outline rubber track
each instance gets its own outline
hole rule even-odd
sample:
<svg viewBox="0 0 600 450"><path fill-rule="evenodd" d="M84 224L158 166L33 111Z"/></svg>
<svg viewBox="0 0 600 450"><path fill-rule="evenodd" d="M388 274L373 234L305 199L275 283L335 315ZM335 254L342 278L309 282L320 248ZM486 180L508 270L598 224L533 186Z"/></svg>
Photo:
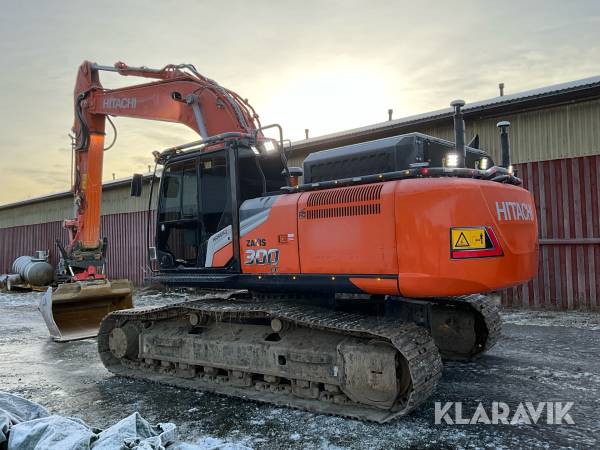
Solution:
<svg viewBox="0 0 600 450"><path fill-rule="evenodd" d="M447 303L460 303L467 304L474 310L479 313L484 322L485 327L487 330L487 335L484 346L471 356L468 360L475 360L481 356L495 345L501 333L502 326L502 322L500 314L500 310L496 303L491 300L486 296L481 294L474 294L464 296L449 298Z"/></svg>
<svg viewBox="0 0 600 450"><path fill-rule="evenodd" d="M483 349L478 353L473 356L473 358L477 358L495 345L501 333L502 323L499 306L485 295L479 294L474 294L466 296L460 297L457 300L467 303L478 312L481 314L488 332L487 338Z"/></svg>
<svg viewBox="0 0 600 450"><path fill-rule="evenodd" d="M336 311L315 307L274 301L242 302L213 298L190 301L169 306L115 311L105 317L101 324L98 339L98 348L102 361L109 371L118 375L159 382L186 388L199 389L242 398L315 412L373 421L382 423L409 413L419 406L431 395L442 372L442 362L436 346L428 331L412 323ZM122 364L113 356L108 347L108 336L112 328L132 319L136 321L173 319L185 316L191 312L200 313L220 322L226 322L231 319L279 318L305 327L353 336L390 342L406 359L412 382L412 389L396 402L392 409L386 410L354 403L341 404L313 399L307 399L280 392L258 391L253 386L245 388L205 381L200 378L185 379L146 368Z"/></svg>

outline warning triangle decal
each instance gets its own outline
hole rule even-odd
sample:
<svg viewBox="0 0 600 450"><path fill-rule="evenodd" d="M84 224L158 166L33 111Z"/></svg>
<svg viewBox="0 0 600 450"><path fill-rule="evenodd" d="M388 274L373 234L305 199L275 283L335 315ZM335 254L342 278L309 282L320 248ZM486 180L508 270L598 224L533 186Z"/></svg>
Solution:
<svg viewBox="0 0 600 450"><path fill-rule="evenodd" d="M467 240L464 234L464 233L461 232L454 246L457 247L469 247L470 245Z"/></svg>

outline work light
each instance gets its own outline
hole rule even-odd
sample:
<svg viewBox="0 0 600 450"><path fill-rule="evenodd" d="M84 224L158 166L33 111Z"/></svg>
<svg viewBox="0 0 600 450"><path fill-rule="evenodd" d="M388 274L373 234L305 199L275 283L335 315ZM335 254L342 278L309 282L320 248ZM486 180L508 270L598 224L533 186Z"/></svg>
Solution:
<svg viewBox="0 0 600 450"><path fill-rule="evenodd" d="M446 166L449 167L457 167L458 165L458 154L454 153L448 153L446 156Z"/></svg>

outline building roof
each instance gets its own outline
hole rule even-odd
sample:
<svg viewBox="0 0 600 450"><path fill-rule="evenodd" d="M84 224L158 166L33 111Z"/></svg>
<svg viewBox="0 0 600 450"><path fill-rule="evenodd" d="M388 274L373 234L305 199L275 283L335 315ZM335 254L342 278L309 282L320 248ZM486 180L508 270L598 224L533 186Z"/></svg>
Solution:
<svg viewBox="0 0 600 450"><path fill-rule="evenodd" d="M490 115L505 113L512 110L541 107L557 104L567 101L600 97L600 76L596 76L573 81L491 98L466 104L463 108L464 117L482 116L486 113ZM395 130L400 131L408 127L418 125L427 125L450 119L453 114L453 108L449 107L424 113L378 123L366 126L325 135L293 142L291 152L302 150L309 150L319 149L334 142L338 144L345 140L367 135L375 135L380 132Z"/></svg>

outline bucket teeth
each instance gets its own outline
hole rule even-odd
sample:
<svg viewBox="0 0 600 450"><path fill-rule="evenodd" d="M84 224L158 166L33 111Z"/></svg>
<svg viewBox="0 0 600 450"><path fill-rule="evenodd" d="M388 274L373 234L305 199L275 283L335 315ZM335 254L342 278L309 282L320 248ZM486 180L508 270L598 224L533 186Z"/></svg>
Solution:
<svg viewBox="0 0 600 450"><path fill-rule="evenodd" d="M103 280L67 283L61 284L54 290L49 287L40 301L39 309L49 330L50 335L55 341L62 342L88 338L97 336L100 323L105 316L113 311L132 308L132 286L130 280L118 280L112 281Z"/></svg>

